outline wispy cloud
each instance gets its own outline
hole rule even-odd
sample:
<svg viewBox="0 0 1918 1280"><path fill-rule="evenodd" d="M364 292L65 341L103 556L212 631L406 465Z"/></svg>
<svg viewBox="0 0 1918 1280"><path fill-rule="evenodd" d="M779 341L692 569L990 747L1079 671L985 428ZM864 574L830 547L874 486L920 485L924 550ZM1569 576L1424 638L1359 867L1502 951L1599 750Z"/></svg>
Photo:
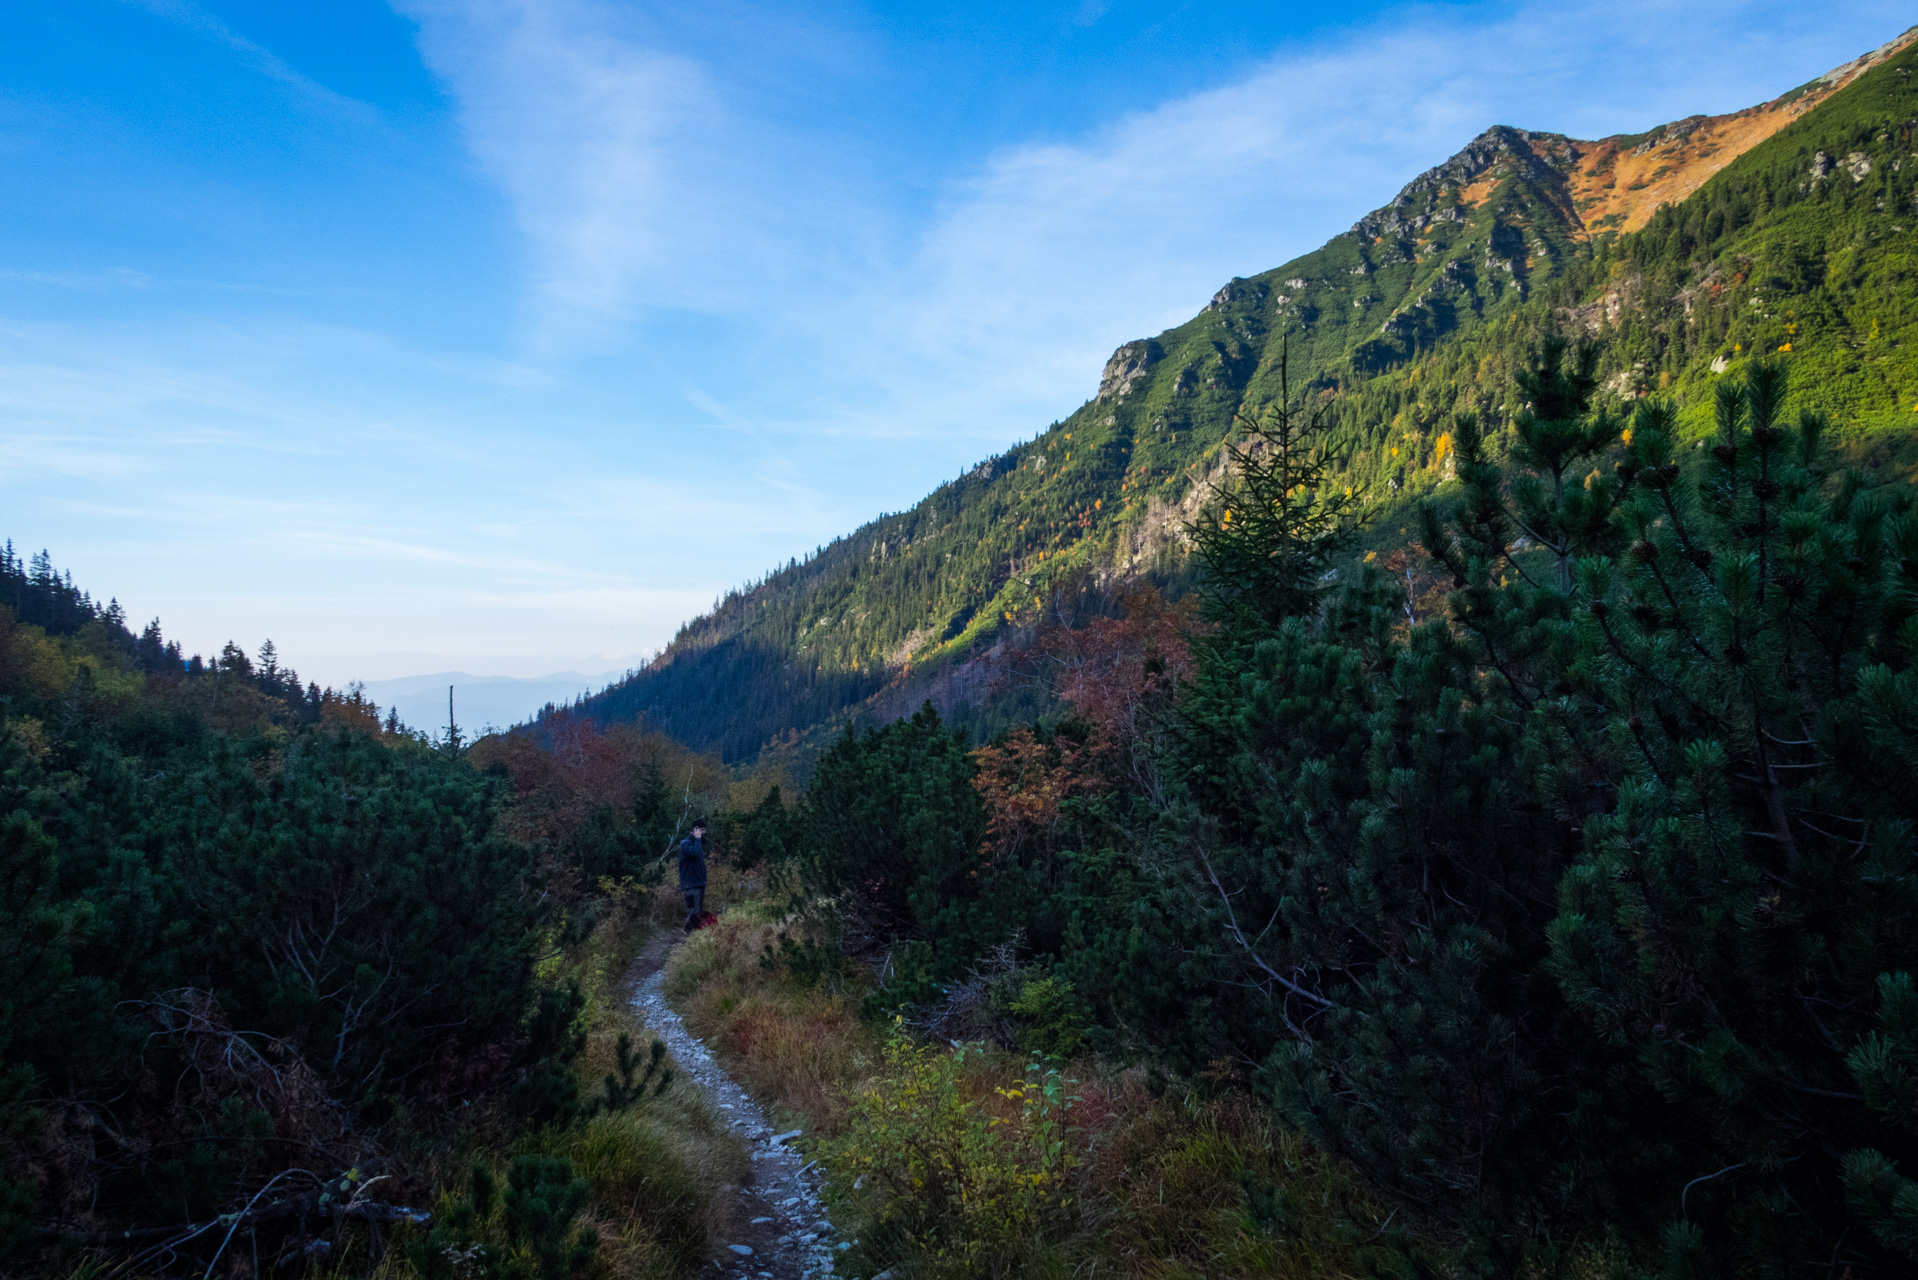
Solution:
<svg viewBox="0 0 1918 1280"><path fill-rule="evenodd" d="M13 269L0 269L0 280L90 292L149 288L153 282L151 274L130 268L115 267L98 270L80 271L32 271Z"/></svg>
<svg viewBox="0 0 1918 1280"><path fill-rule="evenodd" d="M1899 26L1898 5L1881 0L1851 7L1844 20L1773 0L1724 0L1679 8L1650 0L1540 0L1518 5L1413 5L1279 52L1235 81L1138 111L1079 137L1008 146L973 169L950 170L928 217L878 172L852 173L847 154L822 152L799 122L807 107L747 90L722 67L667 48L624 7L598 0L406 0L429 64L454 94L473 153L509 198L527 238L536 351L563 358L578 341L630 340L665 311L726 317L742 352L759 342L784 343L769 395L748 376L724 394L707 384L686 397L722 422L790 434L930 437L976 449L1029 430L1083 398L1113 345L1187 318L1226 278L1271 267L1336 233L1493 122L1590 134L1645 127L1686 113L1746 106L1855 53ZM817 377L779 376L796 367L821 368Z"/></svg>
<svg viewBox="0 0 1918 1280"><path fill-rule="evenodd" d="M529 243L533 339L542 350L593 337L644 307L698 305L699 295L685 266L702 262L714 287L741 233L738 185L728 181L730 106L699 62L622 36L616 10L564 0L403 0L399 7L420 25L423 57L458 99L460 124L479 163L505 192Z"/></svg>
<svg viewBox="0 0 1918 1280"><path fill-rule="evenodd" d="M242 35L205 8L188 0L124 0L130 4L189 29L228 48L244 63L262 75L286 85L311 100L362 118L370 118L374 112L367 104L341 94L299 72L269 50Z"/></svg>

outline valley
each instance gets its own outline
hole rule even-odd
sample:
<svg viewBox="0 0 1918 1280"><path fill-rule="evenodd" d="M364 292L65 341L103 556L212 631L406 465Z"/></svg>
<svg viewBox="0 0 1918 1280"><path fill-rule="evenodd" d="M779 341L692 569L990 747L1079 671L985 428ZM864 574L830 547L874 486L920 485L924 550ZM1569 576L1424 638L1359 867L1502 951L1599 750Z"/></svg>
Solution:
<svg viewBox="0 0 1918 1280"><path fill-rule="evenodd" d="M0 1275L102 1280L665 1280L726 1278L1241 1280L1893 1280L1918 1264L1918 556L1918 27L1752 109L1591 141L1495 124L1316 251L1221 287L1190 321L1118 347L1083 405L927 494L726 595L649 664L580 699L576 675L489 684L457 673L323 689L271 642L198 654L39 554L0 550Z"/></svg>

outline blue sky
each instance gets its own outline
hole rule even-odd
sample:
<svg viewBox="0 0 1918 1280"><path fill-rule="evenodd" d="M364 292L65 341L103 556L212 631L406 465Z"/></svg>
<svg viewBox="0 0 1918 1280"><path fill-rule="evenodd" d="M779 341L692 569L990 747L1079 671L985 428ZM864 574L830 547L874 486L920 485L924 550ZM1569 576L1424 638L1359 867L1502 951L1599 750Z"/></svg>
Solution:
<svg viewBox="0 0 1918 1280"><path fill-rule="evenodd" d="M1113 346L1188 318L1220 284L1314 248L1494 122L1594 137L1760 102L1892 37L1912 20L1902 3L1495 3L1302 5L1065 0L1058 4L628 3L620 0L10 0L0 12L0 528L194 649L272 638L301 671L333 684L455 668L488 675L605 670L639 662L719 592L927 490L1083 401Z"/></svg>

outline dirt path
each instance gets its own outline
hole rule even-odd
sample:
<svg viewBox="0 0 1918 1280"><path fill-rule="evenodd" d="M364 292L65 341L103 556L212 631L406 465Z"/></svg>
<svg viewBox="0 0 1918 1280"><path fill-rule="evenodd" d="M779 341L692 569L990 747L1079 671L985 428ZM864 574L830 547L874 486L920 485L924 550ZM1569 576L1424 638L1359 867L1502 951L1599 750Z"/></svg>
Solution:
<svg viewBox="0 0 1918 1280"><path fill-rule="evenodd" d="M710 1266L727 1277L771 1277L775 1280L806 1280L833 1275L840 1240L820 1205L818 1172L786 1144L801 1131L776 1132L764 1112L720 1066L703 1043L691 1034L663 997L664 962L680 935L669 933L652 939L637 962L634 1007L647 1027L664 1042L683 1079L702 1090L746 1146L751 1166L743 1185L733 1189L739 1198L737 1237L722 1242Z"/></svg>

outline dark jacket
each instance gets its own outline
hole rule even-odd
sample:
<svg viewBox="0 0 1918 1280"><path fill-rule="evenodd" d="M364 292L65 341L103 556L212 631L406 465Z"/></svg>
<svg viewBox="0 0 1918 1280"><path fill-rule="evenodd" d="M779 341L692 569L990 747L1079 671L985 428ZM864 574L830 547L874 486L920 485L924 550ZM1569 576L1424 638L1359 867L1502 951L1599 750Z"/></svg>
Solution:
<svg viewBox="0 0 1918 1280"><path fill-rule="evenodd" d="M706 853L701 839L688 834L679 844L678 881L681 889L703 888L707 882Z"/></svg>

